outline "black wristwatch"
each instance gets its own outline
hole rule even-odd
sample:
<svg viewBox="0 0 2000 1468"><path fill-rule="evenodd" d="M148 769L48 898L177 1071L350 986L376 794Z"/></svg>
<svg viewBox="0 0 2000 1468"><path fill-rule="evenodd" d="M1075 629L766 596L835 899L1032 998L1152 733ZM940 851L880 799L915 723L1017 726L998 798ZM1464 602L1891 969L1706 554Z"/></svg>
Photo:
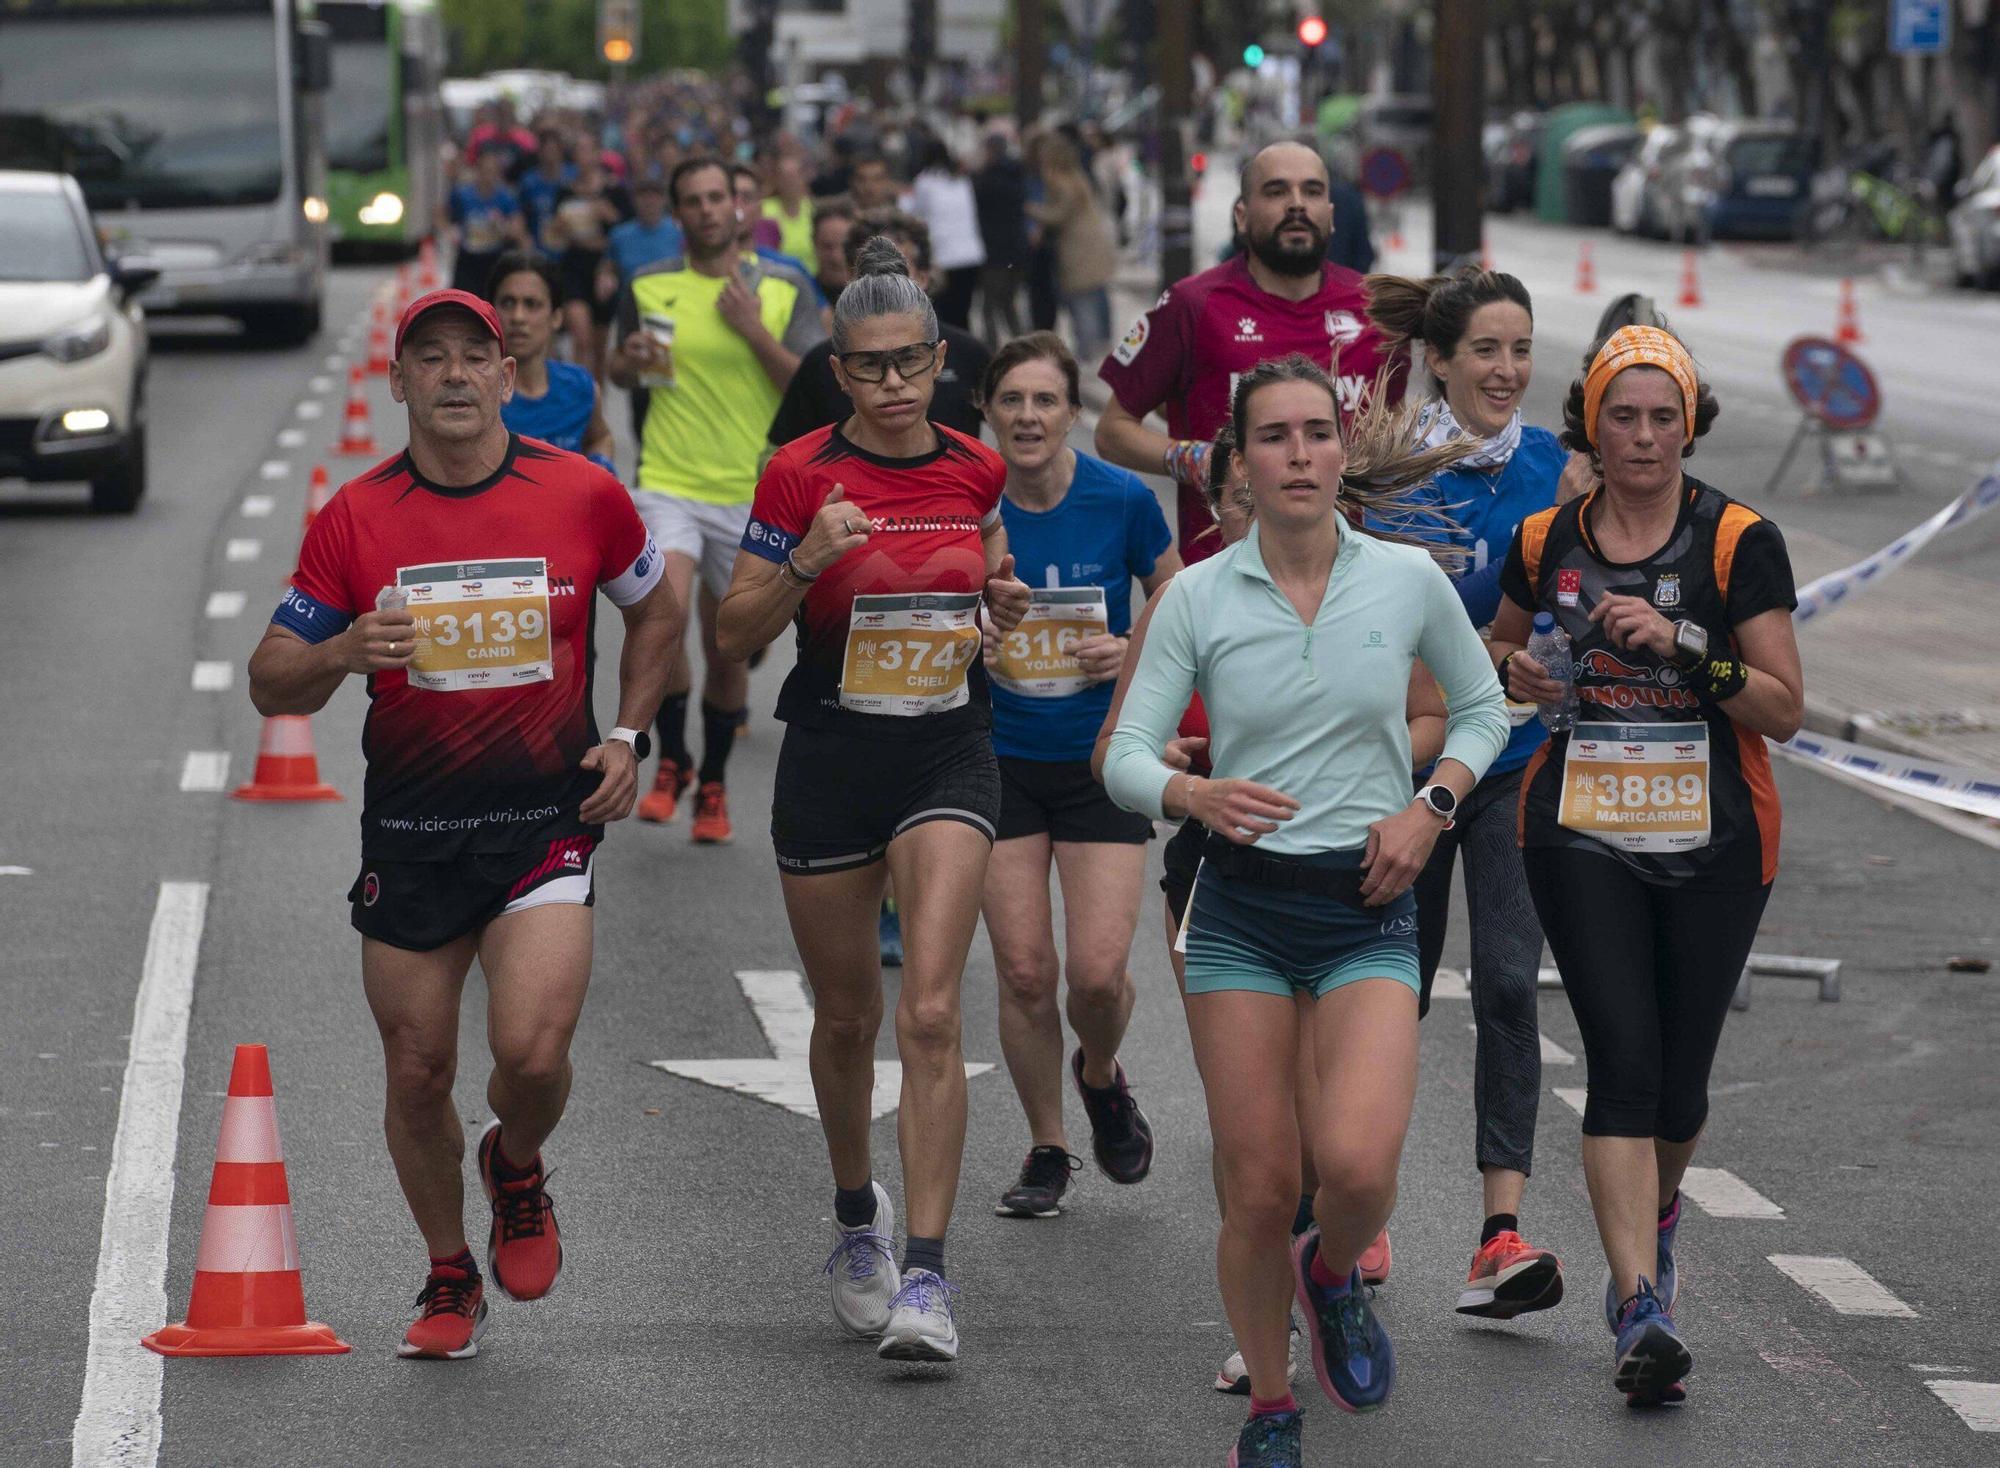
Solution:
<svg viewBox="0 0 2000 1468"><path fill-rule="evenodd" d="M1674 622L1674 652L1669 661L1681 671L1692 672L1707 659L1709 641L1706 629L1688 618Z"/></svg>

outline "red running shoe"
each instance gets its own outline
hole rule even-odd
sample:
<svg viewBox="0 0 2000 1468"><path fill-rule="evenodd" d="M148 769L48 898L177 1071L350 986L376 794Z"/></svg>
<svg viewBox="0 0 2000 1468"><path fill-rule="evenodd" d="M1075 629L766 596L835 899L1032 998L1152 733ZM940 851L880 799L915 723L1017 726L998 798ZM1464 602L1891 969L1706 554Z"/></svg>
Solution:
<svg viewBox="0 0 2000 1468"><path fill-rule="evenodd" d="M1564 1286L1559 1261L1552 1252L1530 1246L1517 1231L1503 1230L1479 1249L1473 1258L1466 1285L1456 1307L1458 1313L1498 1320L1510 1319L1519 1314L1550 1308L1563 1298Z"/></svg>
<svg viewBox="0 0 2000 1468"><path fill-rule="evenodd" d="M507 1295L519 1301L531 1301L545 1296L554 1285L562 1263L562 1249L552 1202L544 1189L545 1178L539 1154L527 1174L504 1178L499 1173L511 1170L499 1154L499 1120L490 1121L480 1136L477 1155L480 1177L494 1212L489 1242L488 1265L494 1280Z"/></svg>
<svg viewBox="0 0 2000 1468"><path fill-rule="evenodd" d="M692 825L690 840L698 844L728 844L733 838L733 831L728 812L725 788L720 781L707 781L700 785L697 795L696 813Z"/></svg>
<svg viewBox="0 0 2000 1468"><path fill-rule="evenodd" d="M483 1297L483 1282L477 1274L449 1265L434 1264L417 1302L417 1314L396 1351L403 1358L462 1360L476 1356L489 1309Z"/></svg>
<svg viewBox="0 0 2000 1468"><path fill-rule="evenodd" d="M1389 1279L1392 1265L1392 1254L1389 1232L1385 1226L1377 1237L1360 1255L1357 1266L1363 1283L1372 1286L1382 1285Z"/></svg>
<svg viewBox="0 0 2000 1468"><path fill-rule="evenodd" d="M684 769L674 760L663 755L659 760L654 786L639 799L636 815L643 822L664 824L672 821L682 795L692 780L692 772Z"/></svg>

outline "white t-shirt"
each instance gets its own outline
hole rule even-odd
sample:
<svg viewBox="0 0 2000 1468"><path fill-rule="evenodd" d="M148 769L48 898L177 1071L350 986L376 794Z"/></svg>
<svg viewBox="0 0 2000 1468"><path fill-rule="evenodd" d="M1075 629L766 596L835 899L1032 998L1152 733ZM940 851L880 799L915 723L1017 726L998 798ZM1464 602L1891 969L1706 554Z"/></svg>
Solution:
<svg viewBox="0 0 2000 1468"><path fill-rule="evenodd" d="M911 186L908 206L911 212L924 219L930 229L934 267L944 271L983 265L986 254L977 221L976 205L971 180L937 168L920 173Z"/></svg>

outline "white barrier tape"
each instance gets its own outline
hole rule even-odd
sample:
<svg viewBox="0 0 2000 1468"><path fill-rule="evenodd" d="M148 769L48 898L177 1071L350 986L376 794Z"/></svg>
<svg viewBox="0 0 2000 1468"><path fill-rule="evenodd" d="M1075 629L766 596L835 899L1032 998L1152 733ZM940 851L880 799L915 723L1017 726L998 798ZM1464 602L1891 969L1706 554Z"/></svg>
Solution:
<svg viewBox="0 0 2000 1468"><path fill-rule="evenodd" d="M1955 767L1934 765L1817 734L1802 733L1785 743L1774 746L1780 753L1834 767L1860 779L1931 802L1990 819L2000 819L2000 777Z"/></svg>
<svg viewBox="0 0 2000 1468"><path fill-rule="evenodd" d="M1836 605L1854 591L1892 571L1937 536L1972 521L2000 503L2000 463L1996 465L1958 499L1887 546L1855 563L1820 577L1798 590L1794 622L1801 623Z"/></svg>

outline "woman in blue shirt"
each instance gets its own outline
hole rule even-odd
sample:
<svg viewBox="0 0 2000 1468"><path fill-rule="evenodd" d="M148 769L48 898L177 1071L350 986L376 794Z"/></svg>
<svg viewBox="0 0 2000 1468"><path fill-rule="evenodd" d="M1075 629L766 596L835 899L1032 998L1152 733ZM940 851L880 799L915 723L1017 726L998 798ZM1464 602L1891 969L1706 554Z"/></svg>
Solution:
<svg viewBox="0 0 2000 1468"><path fill-rule="evenodd" d="M1517 845L1515 815L1523 769L1546 734L1530 710L1515 707L1513 736L1439 839L1416 885L1422 1013L1427 1007L1447 932L1453 862L1463 853L1471 951L1469 981L1475 1026L1475 1158L1482 1180L1484 1223L1457 1311L1499 1320L1552 1306L1563 1297L1563 1280L1557 1256L1524 1240L1518 1216L1532 1160L1541 1068L1536 988L1543 942ZM1521 405L1532 375L1532 307L1528 291L1515 276L1474 269L1421 281L1391 276L1369 277L1370 315L1389 340L1418 342L1437 397L1418 419L1426 447L1470 437L1478 447L1426 486L1419 499L1457 522L1447 538L1467 554L1454 585L1474 626L1486 627L1500 605L1499 574L1520 521L1556 503L1557 487L1568 456L1550 431L1522 423Z"/></svg>
<svg viewBox="0 0 2000 1468"><path fill-rule="evenodd" d="M486 294L502 320L505 352L516 361L514 394L502 405L502 421L510 431L590 458L615 475L613 436L601 411L596 381L584 367L549 356L564 301L562 277L557 263L524 251L501 256L487 285Z"/></svg>
<svg viewBox="0 0 2000 1468"><path fill-rule="evenodd" d="M1019 1175L995 1208L1002 1217L1049 1217L1058 1214L1073 1166L1063 1122L1063 1037L1056 993L1066 970L1068 1016L1079 1041L1067 1065L1090 1119L1097 1165L1116 1183L1135 1183L1146 1177L1152 1158L1151 1129L1130 1094L1118 1051L1135 998L1126 963L1139 914L1151 820L1116 807L1090 773L1091 752L1126 654L1134 580L1150 595L1182 566L1157 499L1137 476L1068 447L1081 406L1078 361L1054 333L1036 332L1005 343L984 373L980 399L1009 472L1000 508L1019 575L1035 592L1030 612L1010 634L988 638L985 651L993 702L993 740L1002 780L1002 811L984 890L984 913L998 972L1001 1046L1031 1129L1031 1147ZM1067 917L1063 957L1058 956L1048 884L1053 860Z"/></svg>

